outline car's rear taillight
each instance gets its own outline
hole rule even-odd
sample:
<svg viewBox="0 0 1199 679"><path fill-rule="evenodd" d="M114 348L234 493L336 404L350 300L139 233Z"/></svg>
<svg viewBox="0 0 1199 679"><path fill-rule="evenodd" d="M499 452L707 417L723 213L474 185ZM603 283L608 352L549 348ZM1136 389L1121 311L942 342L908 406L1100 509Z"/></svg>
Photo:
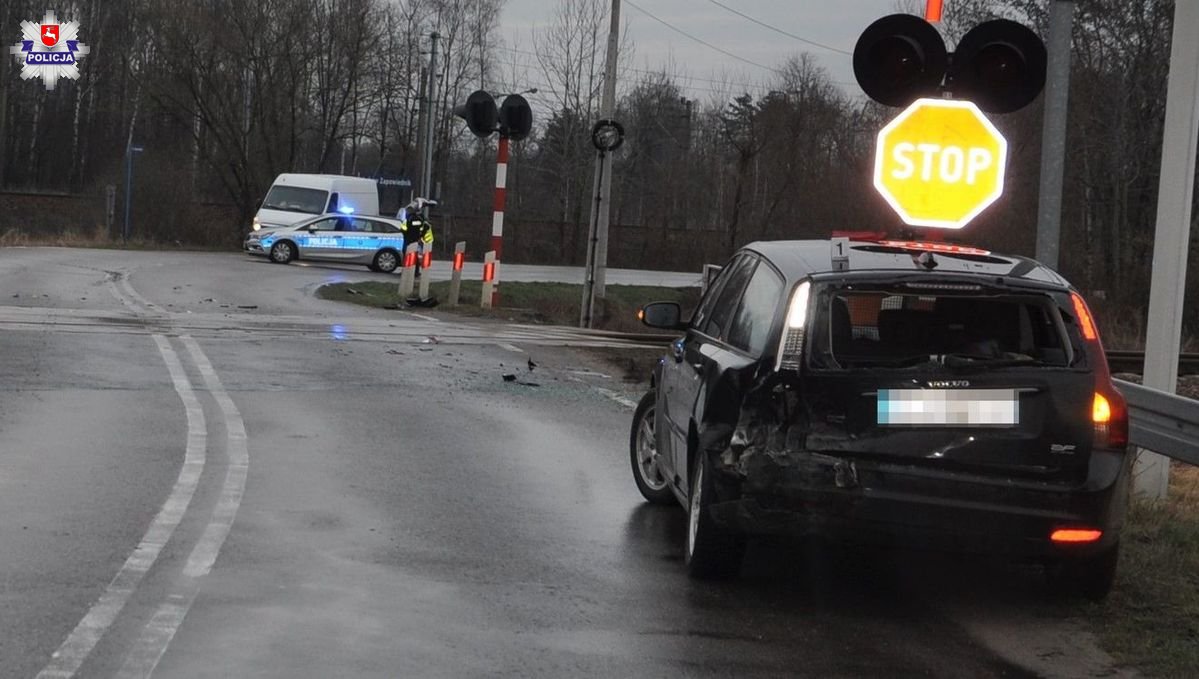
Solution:
<svg viewBox="0 0 1199 679"><path fill-rule="evenodd" d="M1092 411L1092 420L1094 428L1096 446L1112 448L1122 448L1128 444L1128 414L1125 399L1113 388L1102 392L1096 391L1093 398Z"/></svg>
<svg viewBox="0 0 1199 679"><path fill-rule="evenodd" d="M776 359L776 370L786 369L797 370L801 366L803 347L805 338L809 299L811 285L809 281L804 281L797 286L790 300Z"/></svg>
<svg viewBox="0 0 1199 679"><path fill-rule="evenodd" d="M1097 541L1102 537L1103 533L1101 530L1086 528L1067 528L1054 530L1051 534L1050 539L1056 543L1089 543Z"/></svg>
<svg viewBox="0 0 1199 679"><path fill-rule="evenodd" d="M1125 399L1115 387L1111 377L1106 357L1093 316L1081 296L1076 293L1071 293L1071 300L1079 326L1085 341L1092 352L1094 367L1095 388L1091 408L1091 418L1094 430L1094 446L1106 448L1124 448L1128 443L1128 411Z"/></svg>

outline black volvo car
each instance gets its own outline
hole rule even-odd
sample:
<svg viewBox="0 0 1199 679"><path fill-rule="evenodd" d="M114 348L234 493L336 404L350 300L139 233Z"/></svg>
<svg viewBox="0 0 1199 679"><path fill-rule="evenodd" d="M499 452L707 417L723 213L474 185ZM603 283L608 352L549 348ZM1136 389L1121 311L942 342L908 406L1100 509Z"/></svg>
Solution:
<svg viewBox="0 0 1199 679"><path fill-rule="evenodd" d="M1094 598L1105 596L1113 582L1130 475L1126 402L1113 385L1096 325L1081 295L1061 276L1032 260L944 243L834 240L754 243L740 250L710 284L689 321L676 303L649 303L639 312L645 324L685 332L657 364L651 386L635 413L631 436L631 460L636 484L648 502L682 504L688 512L685 561L695 577L728 577L738 573L747 536L758 534L806 535L865 544L1009 555L1043 562L1052 583L1066 591Z"/></svg>

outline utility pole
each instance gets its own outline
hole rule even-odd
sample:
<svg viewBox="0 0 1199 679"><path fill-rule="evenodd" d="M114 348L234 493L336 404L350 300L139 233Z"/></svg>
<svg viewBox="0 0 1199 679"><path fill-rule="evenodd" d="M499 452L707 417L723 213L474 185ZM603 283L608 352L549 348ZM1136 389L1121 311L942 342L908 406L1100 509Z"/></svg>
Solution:
<svg viewBox="0 0 1199 679"><path fill-rule="evenodd" d="M414 194L412 198L420 197L424 191L426 136L426 128L429 117L428 76L428 67L422 67L419 85L416 142L417 173L412 190Z"/></svg>
<svg viewBox="0 0 1199 679"><path fill-rule="evenodd" d="M1199 144L1199 42L1193 38L1199 33L1199 2L1179 1L1175 6L1155 235L1143 385L1169 393L1176 392L1178 365L1196 163L1196 149ZM1152 499L1166 498L1169 475L1169 460L1161 455L1141 450L1137 458L1133 485L1137 492Z"/></svg>
<svg viewBox="0 0 1199 679"><path fill-rule="evenodd" d="M1067 134L1069 85L1070 81L1072 34L1074 6L1073 0L1051 0L1048 42L1047 84L1045 90L1037 234L1035 255L1037 260L1054 270L1059 268L1062 196Z"/></svg>
<svg viewBox="0 0 1199 679"><path fill-rule="evenodd" d="M432 182L434 133L436 125L436 111L438 68L437 60L438 56L438 41L440 36L436 31L431 34L432 44L427 87L428 103L426 118L425 141L423 163L423 172L421 186L421 197L432 198L433 186ZM424 217L428 218L428 209L427 204L423 209Z"/></svg>
<svg viewBox="0 0 1199 679"><path fill-rule="evenodd" d="M588 242L587 272L585 276L583 309L591 308L595 299L599 299L602 311L605 295L606 271L610 210L610 199L612 154L600 150L597 154L593 186L596 198L592 205L591 232ZM601 102L601 119L608 120L612 119L615 109L616 83L619 35L620 0L612 0L603 92ZM591 321L590 314L585 314L587 327Z"/></svg>

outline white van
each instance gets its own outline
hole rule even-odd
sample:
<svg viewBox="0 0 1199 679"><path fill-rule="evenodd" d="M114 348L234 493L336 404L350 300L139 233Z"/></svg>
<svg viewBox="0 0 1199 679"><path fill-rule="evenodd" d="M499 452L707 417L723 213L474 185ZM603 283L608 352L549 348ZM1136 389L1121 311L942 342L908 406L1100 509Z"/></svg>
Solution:
<svg viewBox="0 0 1199 679"><path fill-rule="evenodd" d="M379 195L376 181L372 179L336 175L296 174L279 174L272 185L253 220L253 230L278 228L291 225L314 215L336 212L377 216L379 209Z"/></svg>

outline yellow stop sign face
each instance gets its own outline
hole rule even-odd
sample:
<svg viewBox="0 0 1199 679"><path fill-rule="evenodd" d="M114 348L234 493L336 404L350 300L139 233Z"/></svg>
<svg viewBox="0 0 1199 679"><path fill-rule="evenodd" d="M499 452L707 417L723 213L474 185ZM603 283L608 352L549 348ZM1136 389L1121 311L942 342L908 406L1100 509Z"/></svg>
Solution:
<svg viewBox="0 0 1199 679"><path fill-rule="evenodd" d="M960 229L1002 195L1007 156L1007 142L997 129L972 102L956 100L919 99L882 129L878 136L874 177L874 185L906 223L915 226Z"/></svg>

